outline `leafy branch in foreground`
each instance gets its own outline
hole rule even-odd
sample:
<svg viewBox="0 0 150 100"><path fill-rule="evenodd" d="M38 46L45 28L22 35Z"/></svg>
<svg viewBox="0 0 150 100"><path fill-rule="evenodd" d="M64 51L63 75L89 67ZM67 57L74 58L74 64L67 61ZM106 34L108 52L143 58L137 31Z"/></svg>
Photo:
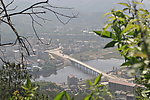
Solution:
<svg viewBox="0 0 150 100"><path fill-rule="evenodd" d="M87 96L83 99L86 100L111 100L112 98L112 94L110 93L105 85L100 84L102 75L101 73L94 81L93 83L91 80L88 80L89 88L90 93L87 93ZM65 91L64 91L60 93L55 97L55 99L53 100L73 100L76 98L71 98L69 94Z"/></svg>
<svg viewBox="0 0 150 100"><path fill-rule="evenodd" d="M150 22L150 12L146 9L140 7L139 5L143 5L143 4L140 0L138 3L138 0L132 0L131 2L127 3L118 3L123 6L125 7L121 10L112 10L110 13L104 14L108 16L108 24L104 27L102 31L95 31L95 33L102 37L112 39L112 41L105 45L107 46L103 47L106 48L117 46L120 53L125 59L125 63L122 64L122 66L126 66L130 68L132 71L132 73L135 77L136 84L137 83L142 85L146 88L142 90L142 91L138 93L142 98L150 98L150 26L149 28Z"/></svg>
<svg viewBox="0 0 150 100"><path fill-rule="evenodd" d="M92 92L86 96L84 100L109 100L107 99L111 100L112 99L112 95L108 90L106 86L102 84L100 84L102 76L102 74L101 74L93 81L95 82L93 82L89 80L88 81L88 82L90 86L89 90Z"/></svg>
<svg viewBox="0 0 150 100"><path fill-rule="evenodd" d="M18 91L22 90L21 87L25 81L28 74L27 73L26 67L23 65L19 64L17 65L13 63L12 64L8 63L5 65L0 67L0 98L4 100L6 100L10 97L11 97L13 92L15 91L13 90L18 90Z"/></svg>
<svg viewBox="0 0 150 100"><path fill-rule="evenodd" d="M13 92L14 97L13 95L10 99L11 100L34 100L37 88L39 88L37 86L35 87L33 86L31 81L29 77L28 76L25 84L25 85L22 86L23 91L22 89L22 91L17 90Z"/></svg>

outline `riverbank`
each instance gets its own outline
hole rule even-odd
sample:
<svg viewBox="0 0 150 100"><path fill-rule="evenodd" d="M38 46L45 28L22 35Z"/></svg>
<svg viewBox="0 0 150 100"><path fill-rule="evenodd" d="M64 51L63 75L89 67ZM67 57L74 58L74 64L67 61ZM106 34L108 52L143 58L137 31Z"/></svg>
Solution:
<svg viewBox="0 0 150 100"><path fill-rule="evenodd" d="M95 67L95 68L100 70L106 72L106 73L113 70L115 68L119 69L121 64L123 63L123 59L122 58L118 53L116 49L117 48L111 48L107 49L99 49L85 50L87 51L72 54L68 55L78 60L88 64L89 65ZM85 76L86 78L86 74L81 74L84 73L79 70L74 68L68 68L66 67L72 66L69 60L67 59L65 59L56 55L50 55L53 56L49 61L42 65L40 70L36 70L33 72L34 76L35 76L40 79L40 78L46 80L44 79L53 80L52 78L48 79L48 77L55 77L60 76L60 77L65 74L66 74L65 78L66 77L71 74L75 74L77 73L82 75L80 76ZM92 76L87 76L89 77L84 79L87 79ZM121 60L121 63L117 63L120 62ZM66 78L63 79L66 80ZM71 70L72 70L74 71L70 71ZM69 70L70 72L68 73ZM60 75L58 74L61 73ZM59 80L61 80L60 78Z"/></svg>
<svg viewBox="0 0 150 100"><path fill-rule="evenodd" d="M69 75L73 75L77 77L79 79L85 80L93 78L93 77L95 77L90 74L85 73L78 69L72 66L65 66L65 67L59 70L57 70L56 74L52 74L52 75L48 77L44 77L42 76L38 79L36 80L38 81L42 80L47 81L51 81L57 83L65 83L63 82L67 83L67 78ZM104 72L108 72L113 70L114 67L114 69L119 68L119 64L120 66L121 64L123 61L123 60L112 58L110 59L105 60L103 59L104 60L100 59L92 60L84 62L85 63L89 65L94 67L95 68L100 70Z"/></svg>
<svg viewBox="0 0 150 100"><path fill-rule="evenodd" d="M94 50L90 50L83 52L82 52L75 54L73 54L69 55L72 56L72 57L81 61L88 61L98 59L110 59L111 58L122 59L122 58L116 49L117 48L113 48L109 49L104 49Z"/></svg>

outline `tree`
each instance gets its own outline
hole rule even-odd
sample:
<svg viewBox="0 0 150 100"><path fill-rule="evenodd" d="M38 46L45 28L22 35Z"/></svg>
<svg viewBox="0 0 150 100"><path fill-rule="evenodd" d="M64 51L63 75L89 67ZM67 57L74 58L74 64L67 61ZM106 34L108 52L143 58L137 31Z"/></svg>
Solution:
<svg viewBox="0 0 150 100"><path fill-rule="evenodd" d="M109 13L104 14L107 16L108 16L108 24L104 27L102 31L96 31L94 32L102 37L107 38L109 38L113 40L107 44L106 45L104 48L107 48L117 46L119 53L124 57L125 61L126 62L122 64L122 66L126 66L131 69L135 78L136 83L140 84L145 87L142 91L138 91L139 96L142 97L142 100L143 100L143 97L147 100L150 99L150 25L150 13L148 10L141 7L143 0L133 0L127 3L118 3L123 6L124 6L122 10L114 10L114 9Z"/></svg>
<svg viewBox="0 0 150 100"><path fill-rule="evenodd" d="M35 25L36 24L37 24L41 26L42 25L38 22L37 18L42 20L44 21L48 21L48 19L44 19L46 18L40 16L40 14L46 14L48 12L52 12L61 23L65 24L69 22L72 18L76 18L77 16L77 14L67 15L54 10L54 8L57 9L66 9L70 10L72 8L68 8L52 6L49 2L49 0L39 0L39 2L37 2L19 11L16 11L16 7L12 9L10 9L10 6L12 6L15 0L13 0L9 3L7 4L3 1L5 0L0 0L0 18L1 24L7 24L13 32L15 34L16 38L15 42L13 43L8 43L0 44L0 46L7 46L5 45L13 46L17 44L19 45L19 49L22 56L22 61L25 56L26 55L30 55L30 52L27 46L29 46L31 49L32 51L32 47L28 40L25 36L20 35L20 34L17 30L14 24L13 25L12 17L23 15L26 16L30 16L32 23L31 21L32 28L38 40L42 43L44 42L39 38L39 37L36 30ZM62 21L59 16L62 16L68 18L68 21L66 22ZM1 56L0 58L4 63L4 61Z"/></svg>
<svg viewBox="0 0 150 100"><path fill-rule="evenodd" d="M3 66L2 67L0 71L0 86L1 84L0 91L0 98L4 100L5 100L12 96L12 93L16 90L20 91L22 90L21 88L21 84L22 86L27 76L27 72L26 67L19 64L18 65L14 64L6 64Z"/></svg>
<svg viewBox="0 0 150 100"><path fill-rule="evenodd" d="M16 38L14 42L5 43L1 43L1 39L0 42L0 47L6 47L18 45L18 49L20 53L20 59L18 63L16 64L13 63L8 61L4 56L0 56L0 58L3 63L3 65L0 70L0 86L1 84L0 93L1 99L6 100L10 97L12 96L14 91L22 91L22 87L21 87L25 81L28 75L27 67L25 63L26 59L26 56L30 56L31 51L32 52L34 53L32 46L28 40L28 38L20 34L15 26L13 22L12 17L20 16L21 15L30 17L32 21L31 20L31 25L36 37L42 44L49 45L49 43L44 43L39 37L35 27L36 24L42 26L38 21L37 19L41 19L42 21L46 21L50 20L43 17L39 16L45 14L48 12L50 12L54 14L59 21L63 24L65 24L69 22L72 18L76 18L77 16L77 14L68 15L63 13L64 12L59 12L55 9L65 9L69 10L72 8L68 8L52 6L49 2L49 0L40 0L23 9L18 11L16 5L14 8L10 8L14 5L15 0L11 0L8 4L6 1L7 0L0 0L0 19L1 25L3 24L7 25L15 36L15 38ZM68 18L68 20L69 21L65 22L60 19L60 16ZM2 55L4 54L4 53L1 49ZM2 33L1 36L3 35Z"/></svg>

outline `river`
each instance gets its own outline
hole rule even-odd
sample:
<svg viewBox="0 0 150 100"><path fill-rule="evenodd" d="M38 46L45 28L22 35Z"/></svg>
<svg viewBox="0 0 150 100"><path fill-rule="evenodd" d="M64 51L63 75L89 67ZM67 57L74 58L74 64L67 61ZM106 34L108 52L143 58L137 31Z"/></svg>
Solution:
<svg viewBox="0 0 150 100"><path fill-rule="evenodd" d="M52 75L48 77L44 77L40 76L41 77L35 80L38 81L49 81L57 83L63 83L65 82L66 84L67 80L67 76L72 75L76 76L78 78L83 80L93 78L94 76L87 74L84 73L78 69L72 66L67 66L62 69L58 70L56 75L52 74ZM112 70L114 68L119 68L119 67L123 62L125 60L121 59L118 59L113 58L109 59L104 59L106 60L102 59L92 60L85 62L85 63L94 67L104 72L108 72Z"/></svg>

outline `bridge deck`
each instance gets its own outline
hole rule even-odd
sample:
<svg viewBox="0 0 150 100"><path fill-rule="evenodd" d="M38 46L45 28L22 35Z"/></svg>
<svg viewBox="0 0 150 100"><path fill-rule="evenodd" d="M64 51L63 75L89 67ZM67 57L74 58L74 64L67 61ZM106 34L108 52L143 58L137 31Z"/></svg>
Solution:
<svg viewBox="0 0 150 100"><path fill-rule="evenodd" d="M83 66L96 72L100 74L102 73L103 75L104 76L110 79L115 80L126 81L126 82L128 81L122 78L117 78L119 77L109 75L104 72L101 71L95 68L80 61L67 55L61 53L61 51L60 51L56 49L57 50L46 50L46 52L50 53L48 54L53 54L59 56L63 58L68 59L77 63Z"/></svg>
<svg viewBox="0 0 150 100"><path fill-rule="evenodd" d="M68 59L77 63L78 63L83 66L88 68L89 69L90 69L100 74L101 74L102 72L103 76L105 76L111 79L115 79L115 77L113 77L95 68L80 61L71 57L68 58Z"/></svg>

